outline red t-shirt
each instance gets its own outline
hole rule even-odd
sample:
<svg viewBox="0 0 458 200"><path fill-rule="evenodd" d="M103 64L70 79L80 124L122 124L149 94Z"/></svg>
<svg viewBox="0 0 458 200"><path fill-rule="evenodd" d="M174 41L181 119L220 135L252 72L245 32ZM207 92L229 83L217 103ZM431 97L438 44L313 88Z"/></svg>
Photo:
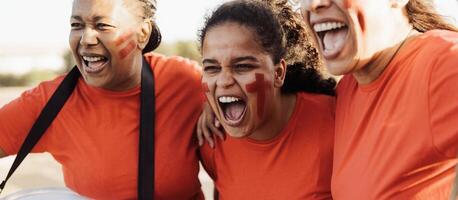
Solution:
<svg viewBox="0 0 458 200"><path fill-rule="evenodd" d="M228 136L225 141L216 140L216 147L212 149L205 145L200 149L205 168L213 180L222 200L245 199L255 200L280 199L290 200L301 199L331 199L330 188L332 165L333 137L334 133L334 110L335 101L333 97L306 93L298 93L294 112L281 133L274 138L266 141L257 141L249 138L237 139Z"/></svg>
<svg viewBox="0 0 458 200"><path fill-rule="evenodd" d="M351 75L345 76L338 85L338 93L336 109L336 127L334 163L332 186L332 192L335 199L349 200L418 199L448 199L455 173L454 166L458 163L456 158L458 147L458 33L446 31L435 30L423 34L405 45L377 80L367 85L359 85Z"/></svg>
<svg viewBox="0 0 458 200"><path fill-rule="evenodd" d="M114 92L88 86L81 77L75 90L58 116L32 152L50 152L58 162L62 164L65 182L68 187L86 197L97 199L135 199L137 195L138 154L140 91L139 87L123 92ZM194 63L182 58L176 57L167 58L156 54L149 53L144 56L154 70L155 80L156 114L155 148L155 199L179 200L186 199L203 199L199 181L197 176L199 169L197 153L197 144L194 138L195 125L200 114L204 95L200 93L200 68ZM0 147L8 154L16 154L26 135L40 112L63 78L60 77L52 81L42 83L37 87L22 94L23 95L0 109Z"/></svg>

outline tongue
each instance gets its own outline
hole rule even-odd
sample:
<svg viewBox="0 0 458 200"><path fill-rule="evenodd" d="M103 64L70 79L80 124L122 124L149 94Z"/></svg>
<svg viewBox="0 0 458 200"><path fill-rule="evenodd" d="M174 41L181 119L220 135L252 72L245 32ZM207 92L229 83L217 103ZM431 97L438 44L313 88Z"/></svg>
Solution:
<svg viewBox="0 0 458 200"><path fill-rule="evenodd" d="M106 62L103 60L99 60L101 61L92 62L88 62L88 67L89 67L88 71L93 71L91 72L98 71L101 69L102 69L103 65Z"/></svg>
<svg viewBox="0 0 458 200"><path fill-rule="evenodd" d="M324 50L327 51L337 51L341 49L344 45L346 37L348 30L347 28L340 28L340 29L329 31L324 35L323 42Z"/></svg>
<svg viewBox="0 0 458 200"><path fill-rule="evenodd" d="M230 103L230 104L226 106L225 113L227 119L229 120L236 121L240 119L241 118L245 108L245 103L241 102L236 102L234 103Z"/></svg>

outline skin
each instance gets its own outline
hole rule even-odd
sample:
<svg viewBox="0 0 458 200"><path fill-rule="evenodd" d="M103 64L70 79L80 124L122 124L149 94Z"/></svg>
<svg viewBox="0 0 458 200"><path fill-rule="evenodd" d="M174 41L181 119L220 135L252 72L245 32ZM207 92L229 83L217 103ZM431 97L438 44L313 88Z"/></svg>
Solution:
<svg viewBox="0 0 458 200"><path fill-rule="evenodd" d="M259 73L255 73L255 81L251 83L246 85L246 91L250 93L254 93L256 94L257 102L256 101L257 107L257 113L259 118L261 119L264 115L266 97L266 93L269 91L271 83L267 81L264 81L265 77L264 74Z"/></svg>
<svg viewBox="0 0 458 200"><path fill-rule="evenodd" d="M403 42L407 43L418 33L412 30L412 26L408 21L405 7L408 2L407 0L303 0L301 6L304 19L311 28L317 23L331 21L337 21L347 24L348 30L343 47L337 56L325 58L326 65L331 74L338 75L352 74L360 84L369 84L379 77ZM320 50L324 52L322 41L315 32L315 35L320 44ZM382 24L384 28L380 28Z"/></svg>
<svg viewBox="0 0 458 200"><path fill-rule="evenodd" d="M151 20L145 20L133 13L140 13L140 7L133 1L126 1L135 6L127 8L124 0L106 0L102 1L84 0L74 0L73 5L72 14L70 22L71 26L71 31L69 39L69 43L77 65L84 79L89 85L109 90L118 91L128 90L140 84L142 52L148 41L152 28L152 24ZM84 70L82 55L102 55L107 57L108 61L102 71L98 73L89 73ZM0 148L0 158L6 156L6 153Z"/></svg>
<svg viewBox="0 0 458 200"><path fill-rule="evenodd" d="M70 22L72 27L69 39L69 43L75 60L80 71L84 79L89 85L115 91L124 91L135 87L139 85L141 76L142 50L147 44L152 27L151 20L144 20L135 13L141 13L138 6L125 6L128 1L131 5L136 5L135 1L113 0L100 1L86 0L75 0L73 4L72 14ZM95 73L88 71L84 62L82 56L104 56L107 60L102 70Z"/></svg>
<svg viewBox="0 0 458 200"><path fill-rule="evenodd" d="M263 50L262 46L258 44L254 29L231 22L226 22L211 28L206 34L202 45L203 67L204 71L202 81L208 84L209 90L206 94L208 102L213 111L229 136L240 138L246 137L257 140L267 140L272 138L279 134L289 119L293 111L296 99L295 95L285 95L281 94L280 89L283 84L285 75L286 67L284 59L278 64L274 64L270 55ZM218 96L234 96L243 99L246 103L246 109L245 114L241 122L236 125L230 123L226 120L222 111L218 104ZM263 77L266 84L262 87L255 87L253 92L249 92L246 87L256 82L256 77ZM265 94L264 105L259 105L260 98L258 94L261 88ZM257 114L261 110L262 116Z"/></svg>
<svg viewBox="0 0 458 200"><path fill-rule="evenodd" d="M206 82L202 82L202 89L205 93L210 92L208 85Z"/></svg>

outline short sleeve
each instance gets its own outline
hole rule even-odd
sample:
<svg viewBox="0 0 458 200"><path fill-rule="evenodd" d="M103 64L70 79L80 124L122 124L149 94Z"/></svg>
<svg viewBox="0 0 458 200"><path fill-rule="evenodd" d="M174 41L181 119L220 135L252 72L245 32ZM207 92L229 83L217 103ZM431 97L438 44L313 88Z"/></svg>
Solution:
<svg viewBox="0 0 458 200"><path fill-rule="evenodd" d="M199 148L199 150L201 162L205 170L214 181L216 181L216 168L214 156L215 152L215 150L211 148L208 144L204 144L203 146Z"/></svg>
<svg viewBox="0 0 458 200"><path fill-rule="evenodd" d="M438 54L439 56L431 70L429 86L429 104L430 120L433 137L433 142L440 153L447 157L454 158L458 152L458 39L455 39L455 43L448 48L447 47L445 53Z"/></svg>
<svg viewBox="0 0 458 200"><path fill-rule="evenodd" d="M52 81L44 82L35 88L28 90L21 94L21 96L0 108L0 148L8 155L16 155L24 140L44 106L63 78L60 77ZM33 152L45 152L44 142L40 141L32 151Z"/></svg>

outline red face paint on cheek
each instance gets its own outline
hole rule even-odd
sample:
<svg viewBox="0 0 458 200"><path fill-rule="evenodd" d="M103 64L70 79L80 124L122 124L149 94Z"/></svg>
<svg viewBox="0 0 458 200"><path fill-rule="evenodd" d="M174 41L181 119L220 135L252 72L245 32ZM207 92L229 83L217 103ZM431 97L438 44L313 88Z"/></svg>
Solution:
<svg viewBox="0 0 458 200"><path fill-rule="evenodd" d="M257 97L257 113L259 118L261 118L264 114L266 94L267 89L271 86L270 85L268 81L265 81L264 74L259 73L255 73L255 80L254 82L247 85L246 86L246 90L250 93L256 93Z"/></svg>
<svg viewBox="0 0 458 200"><path fill-rule="evenodd" d="M352 8L354 5L354 0L344 0L344 8L347 9Z"/></svg>
<svg viewBox="0 0 458 200"><path fill-rule="evenodd" d="M360 25L362 32L365 33L365 21L362 13L360 12L359 11L357 15L358 18L358 22Z"/></svg>
<svg viewBox="0 0 458 200"><path fill-rule="evenodd" d="M206 82L202 82L201 87L203 92L206 93L210 92L208 85ZM204 98L204 101L207 101L207 98Z"/></svg>
<svg viewBox="0 0 458 200"><path fill-rule="evenodd" d="M119 53L119 57L122 59L126 58L131 52L135 49L136 45L134 41L130 41L127 45L127 46L120 50Z"/></svg>
<svg viewBox="0 0 458 200"><path fill-rule="evenodd" d="M354 11L358 14L356 14L358 22L360 26L363 33L365 32L365 21L363 16L362 9L360 3L359 4L357 0L344 0L344 8L348 10L349 9L355 10Z"/></svg>
<svg viewBox="0 0 458 200"><path fill-rule="evenodd" d="M134 32L132 31L128 31L120 36L119 38L115 40L115 46L121 48L121 50L119 50L118 54L121 59L124 59L135 49L136 45L135 41L133 39Z"/></svg>
<svg viewBox="0 0 458 200"><path fill-rule="evenodd" d="M202 88L202 92L203 90L205 93L210 92L208 85L206 82L202 82L202 86L201 84Z"/></svg>

